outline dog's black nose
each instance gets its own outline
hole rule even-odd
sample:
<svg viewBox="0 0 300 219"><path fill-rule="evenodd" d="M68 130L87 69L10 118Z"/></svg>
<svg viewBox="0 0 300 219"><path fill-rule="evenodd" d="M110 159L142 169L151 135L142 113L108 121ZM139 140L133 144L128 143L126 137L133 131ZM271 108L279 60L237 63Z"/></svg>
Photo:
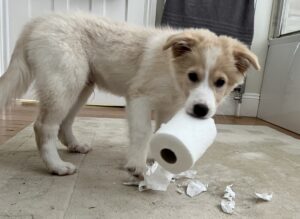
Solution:
<svg viewBox="0 0 300 219"><path fill-rule="evenodd" d="M194 115L195 117L202 118L202 117L206 116L209 110L207 106L203 104L195 104L193 110Z"/></svg>

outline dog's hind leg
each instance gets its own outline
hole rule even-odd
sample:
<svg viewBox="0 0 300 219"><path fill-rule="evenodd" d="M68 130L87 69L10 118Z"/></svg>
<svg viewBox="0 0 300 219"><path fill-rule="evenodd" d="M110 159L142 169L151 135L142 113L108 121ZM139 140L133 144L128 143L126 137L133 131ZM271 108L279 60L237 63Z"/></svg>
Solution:
<svg viewBox="0 0 300 219"><path fill-rule="evenodd" d="M69 101L59 99L51 104L47 104L42 101L40 102L41 106L39 115L34 125L35 136L37 145L42 159L46 165L50 172L59 175L67 175L72 174L76 171L76 167L72 163L64 162L60 157L57 150L57 147L59 143L57 136L58 134L59 127L63 119L66 115L71 107L73 103Z"/></svg>
<svg viewBox="0 0 300 219"><path fill-rule="evenodd" d="M83 89L85 81L76 84L71 82L68 86L59 86L53 87L51 83L38 86L38 91L40 98L40 112L36 121L34 125L34 129L36 138L36 142L42 159L46 165L50 172L59 175L67 175L72 174L76 171L76 167L71 163L63 161L58 154L57 147L59 144L58 134L60 126L72 108L75 104L80 94L80 91ZM40 80L36 82L41 83ZM58 80L56 84L59 84Z"/></svg>
<svg viewBox="0 0 300 219"><path fill-rule="evenodd" d="M78 143L78 142L73 133L72 129L72 125L74 121L75 117L77 113L83 105L84 105L94 89L94 85L92 84L87 84L81 92L76 102L70 110L66 117L63 121L60 126L59 133L58 137L63 144L67 146L68 150L71 152L86 153L90 151L91 150L91 146L87 144L82 143Z"/></svg>

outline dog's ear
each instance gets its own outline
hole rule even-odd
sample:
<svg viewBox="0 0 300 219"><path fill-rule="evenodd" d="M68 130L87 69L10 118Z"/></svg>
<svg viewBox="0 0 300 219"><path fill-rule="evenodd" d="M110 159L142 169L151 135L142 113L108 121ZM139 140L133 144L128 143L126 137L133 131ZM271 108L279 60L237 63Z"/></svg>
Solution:
<svg viewBox="0 0 300 219"><path fill-rule="evenodd" d="M171 36L168 38L164 46L163 45L163 50L168 50L166 49L172 48L173 55L175 58L192 51L192 47L196 44L196 40L191 36L188 35L184 33L180 33Z"/></svg>
<svg viewBox="0 0 300 219"><path fill-rule="evenodd" d="M235 65L239 72L243 73L241 74L245 74L245 73L250 66L251 64L256 70L260 70L260 65L257 56L252 52L244 45L240 43L237 43L234 47L233 51L233 55L235 60Z"/></svg>

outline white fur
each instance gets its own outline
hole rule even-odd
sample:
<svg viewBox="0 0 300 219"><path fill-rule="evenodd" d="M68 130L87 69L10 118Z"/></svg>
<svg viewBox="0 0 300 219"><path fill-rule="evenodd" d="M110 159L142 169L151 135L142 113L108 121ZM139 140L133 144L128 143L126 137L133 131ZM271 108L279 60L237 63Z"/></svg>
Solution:
<svg viewBox="0 0 300 219"><path fill-rule="evenodd" d="M133 172L139 173L143 172L143 168L145 167L144 163L147 158L148 150L148 140L152 132L151 121L151 109L150 102L148 97L140 97L136 98L127 100L127 111L129 123L130 146L128 153L128 162L125 167L129 169L134 168Z"/></svg>
<svg viewBox="0 0 300 219"><path fill-rule="evenodd" d="M192 90L186 102L186 110L189 114L193 114L193 111L194 105L198 104L202 104L207 106L209 110L207 114L204 118L209 118L213 115L215 114L217 106L216 107L216 102L214 93L209 83L209 77L211 69L216 65L217 58L220 56L221 52L220 48L214 47L210 47L212 48L208 48L204 51L205 63L205 76L204 78L194 90Z"/></svg>
<svg viewBox="0 0 300 219"><path fill-rule="evenodd" d="M174 71L172 50L163 50L164 45L169 37L181 31L166 29L151 29L131 26L84 14L56 14L37 18L26 25L18 41L12 56L11 62L6 72L0 79L0 107L2 107L12 99L21 96L27 89L34 79L40 103L40 111L34 126L37 145L43 160L50 172L60 175L72 174L76 170L73 164L62 161L57 151L59 140L72 152L86 153L91 149L89 145L77 141L72 131L72 124L79 109L85 103L95 86L117 95L124 96L127 100L130 143L127 167L134 174L140 174L146 163L149 138L151 134L151 111L155 111L157 122L157 128L169 119L179 108L183 106L186 99L185 93L179 85ZM203 83L190 94L187 103L187 109L196 103L206 103L209 107L211 116L215 111L214 97L209 87L208 80L209 71L219 53L217 49L212 48L206 51L206 77ZM198 31L204 35L216 37L215 35L206 30Z"/></svg>
<svg viewBox="0 0 300 219"><path fill-rule="evenodd" d="M152 109L157 109L160 122L164 121L182 105L182 95L174 79L173 71L168 63L171 57L170 51L162 52L163 45L168 37L177 32L173 30L159 30L136 27L110 21L90 15L76 13L67 15L57 14L36 18L26 25L20 37L13 53L10 65L0 81L0 107L6 105L11 99L21 96L28 88L31 83L35 78L36 89L40 102L40 112L34 126L38 148L42 158L50 172L60 175L72 174L76 170L73 164L62 161L57 151L59 140L68 147L69 151L74 152L86 153L91 149L89 145L77 141L72 131L72 123L77 112L86 101L93 90L95 85L114 94L126 97L128 101L128 111L131 145L129 149L127 167L135 173L140 173L145 164L148 150L147 145L151 130L150 118ZM164 104L171 105L168 110L160 110Z"/></svg>

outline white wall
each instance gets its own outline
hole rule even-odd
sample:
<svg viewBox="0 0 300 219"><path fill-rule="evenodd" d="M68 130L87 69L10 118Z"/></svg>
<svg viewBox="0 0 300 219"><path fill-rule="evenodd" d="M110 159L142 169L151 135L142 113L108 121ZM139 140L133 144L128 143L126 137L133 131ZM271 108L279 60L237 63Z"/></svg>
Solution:
<svg viewBox="0 0 300 219"><path fill-rule="evenodd" d="M0 77L4 71L4 58L3 54L4 50L3 48L4 48L3 42L4 44L3 37L3 12L2 14L3 10L3 3L4 2L0 1L0 19L1 17L0 22Z"/></svg>
<svg viewBox="0 0 300 219"><path fill-rule="evenodd" d="M252 46L251 48L254 53L258 56L262 69L260 72L258 72L252 69L248 72L248 75L246 87L246 93L254 93L259 94L260 92L265 62L267 54L268 46L268 38L270 23L272 7L272 0L257 0L256 6L255 17L254 35L253 40Z"/></svg>
<svg viewBox="0 0 300 219"><path fill-rule="evenodd" d="M272 5L273 1L271 0L257 0L256 3L255 18L254 31L254 35L251 49L258 57L262 68L260 72L258 72L252 68L248 72L246 85L245 89L245 93L243 97L243 102L242 102L240 115L245 116L256 117L257 115L258 108L260 96L260 93L263 76L268 49L268 41L269 31L271 20Z"/></svg>
<svg viewBox="0 0 300 219"><path fill-rule="evenodd" d="M261 87L265 65L268 49L268 41L269 31L271 20L271 16L273 0L257 0L256 3L255 12L254 35L252 44L251 49L258 57L259 61L261 65L261 71L259 72L252 68L248 71L245 92L242 103L240 107L240 115L243 116L256 117L257 115L260 98ZM230 98L229 97L219 109L219 114L234 115L236 111L237 107L237 103Z"/></svg>

